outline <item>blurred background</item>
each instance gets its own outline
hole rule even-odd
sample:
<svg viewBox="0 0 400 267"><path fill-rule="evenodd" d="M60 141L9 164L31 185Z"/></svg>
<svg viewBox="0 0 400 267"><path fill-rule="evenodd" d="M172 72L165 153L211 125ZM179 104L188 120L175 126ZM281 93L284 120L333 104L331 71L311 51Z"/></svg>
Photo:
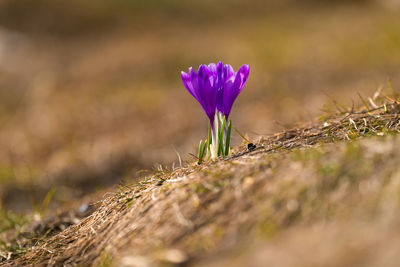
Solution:
<svg viewBox="0 0 400 267"><path fill-rule="evenodd" d="M232 65L236 70L243 64L249 64L251 69L249 80L235 104L231 116L235 127L253 139L313 120L335 111L331 98L348 107L361 105L357 92L367 97L371 95L380 87L386 87L390 78L395 88L400 86L400 1L394 0L325 0L223 0L219 1L145 0L0 0L0 209L25 211L42 202L48 192L55 192L51 203L65 203L140 175L140 170L156 168L160 163L171 168L172 163L178 164L177 152L185 159L190 159L187 153L195 153L199 140L207 136L207 120L200 106L185 89L180 78L180 71L206 63L222 61ZM233 136L233 145L241 144L241 137Z"/></svg>

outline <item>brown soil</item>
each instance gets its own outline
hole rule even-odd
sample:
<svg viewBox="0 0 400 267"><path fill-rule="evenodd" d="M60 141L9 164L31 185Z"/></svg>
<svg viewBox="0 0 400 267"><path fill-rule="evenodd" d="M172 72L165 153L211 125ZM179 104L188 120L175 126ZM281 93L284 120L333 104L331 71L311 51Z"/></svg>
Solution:
<svg viewBox="0 0 400 267"><path fill-rule="evenodd" d="M400 141L397 136L388 136L400 131L399 105L395 104L386 104L374 110L355 112L328 119L323 122L261 138L252 151L240 146L231 157L203 164L199 166L190 164L171 171L162 170L138 183L127 186L122 190L103 199L96 210L86 218L47 239L40 241L25 254L13 260L3 262L0 266L41 265L78 265L149 266L171 264L262 266L267 263L276 266L381 266L394 266L399 259L395 251L399 244L398 227L400 219L396 214L399 208L398 196L400 171L398 161ZM329 142L353 139L360 141ZM379 248L379 253L369 253ZM360 139L363 136L379 136ZM315 249L318 253L312 256Z"/></svg>

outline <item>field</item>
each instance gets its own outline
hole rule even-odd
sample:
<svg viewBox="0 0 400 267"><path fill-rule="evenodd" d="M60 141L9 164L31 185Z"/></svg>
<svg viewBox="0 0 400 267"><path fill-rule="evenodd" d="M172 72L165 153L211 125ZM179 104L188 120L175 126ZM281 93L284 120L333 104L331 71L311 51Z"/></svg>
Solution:
<svg viewBox="0 0 400 267"><path fill-rule="evenodd" d="M218 1L219 8L211 1L87 1L84 5L77 1L0 1L0 266L42 265L105 266L205 266L397 266L400 243L399 229L400 187L399 150L400 74L400 10L394 1ZM243 64L250 64L250 77L231 113L233 125L257 147L249 151L246 141L235 133L232 137L232 152L228 157L195 165L198 141L207 137L207 119L200 106L183 87L179 71L220 60L230 64L237 70Z"/></svg>

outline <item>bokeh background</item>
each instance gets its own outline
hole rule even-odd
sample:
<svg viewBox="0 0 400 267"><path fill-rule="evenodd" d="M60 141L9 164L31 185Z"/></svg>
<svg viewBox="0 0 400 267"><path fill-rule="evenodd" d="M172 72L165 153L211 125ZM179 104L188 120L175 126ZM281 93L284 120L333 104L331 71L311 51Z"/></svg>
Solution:
<svg viewBox="0 0 400 267"><path fill-rule="evenodd" d="M0 0L0 210L26 211L40 204L52 191L52 205L62 204L141 175L142 170L156 168L161 164L170 168L178 163L177 151L184 159L190 159L189 153L195 153L200 138L205 138L207 133L207 120L200 106L186 91L180 79L180 71L203 64L221 60L237 69L243 64L249 64L251 69L249 80L234 106L231 116L235 127L253 139L313 120L336 111L332 99L347 107L360 105L359 93L367 97L381 87L387 87L389 78L395 87L400 87L400 1L392 0L325 1L311 0L223 0L219 1L145 0L17 0ZM241 138L233 135L233 144L241 144Z"/></svg>

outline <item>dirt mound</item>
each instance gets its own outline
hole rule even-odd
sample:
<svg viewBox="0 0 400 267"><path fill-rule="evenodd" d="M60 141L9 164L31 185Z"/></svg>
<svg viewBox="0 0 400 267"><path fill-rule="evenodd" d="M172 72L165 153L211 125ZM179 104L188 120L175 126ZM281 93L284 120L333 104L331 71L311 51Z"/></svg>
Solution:
<svg viewBox="0 0 400 267"><path fill-rule="evenodd" d="M252 146L244 145L236 149L231 157L199 165L192 164L170 171L162 169L138 183L127 186L122 190L103 199L97 209L88 217L30 248L27 253L17 258L3 262L0 266L40 265L149 266L167 264L234 265L239 266L248 265L257 266L267 263L277 266L362 266L391 266L400 260L395 252L400 243L398 234L399 217L395 214L399 212L400 169L399 158L400 139L396 135L400 130L399 106L395 103L384 105L373 110L347 113L302 128L290 130L272 136L262 137ZM368 253L379 248L378 253Z"/></svg>

